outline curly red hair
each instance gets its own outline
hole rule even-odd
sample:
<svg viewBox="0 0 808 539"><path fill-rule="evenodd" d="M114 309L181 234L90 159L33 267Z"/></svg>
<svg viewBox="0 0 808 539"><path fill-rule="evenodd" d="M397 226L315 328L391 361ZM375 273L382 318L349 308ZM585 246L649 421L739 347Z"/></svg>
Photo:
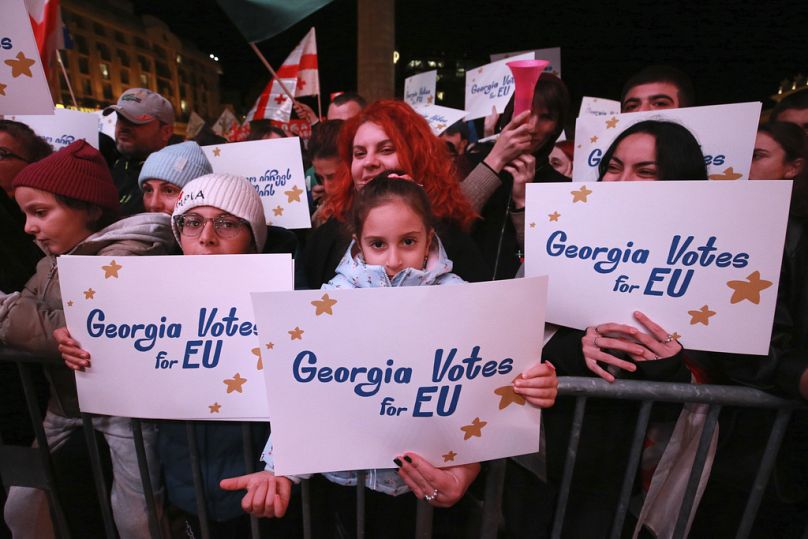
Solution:
<svg viewBox="0 0 808 539"><path fill-rule="evenodd" d="M424 188L430 200L435 216L439 219L449 219L455 221L464 228L468 228L473 220L477 217L471 205L461 191L457 173L445 143L433 134L426 120L404 102L392 100L380 100L367 107L357 116L346 121L341 130L338 141L338 149L342 164L335 180L335 192L328 197L322 211L323 218L334 217L341 221L346 221L354 200L355 189L350 170L354 137L359 127L366 122L371 122L380 126L392 142L397 152L400 167Z"/></svg>

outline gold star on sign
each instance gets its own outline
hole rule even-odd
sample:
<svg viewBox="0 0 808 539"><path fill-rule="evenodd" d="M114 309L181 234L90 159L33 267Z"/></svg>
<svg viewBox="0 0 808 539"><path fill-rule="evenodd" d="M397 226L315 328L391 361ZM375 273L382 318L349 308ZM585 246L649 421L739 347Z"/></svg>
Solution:
<svg viewBox="0 0 808 539"><path fill-rule="evenodd" d="M316 307L315 315L319 316L323 314L333 315L332 307L337 303L337 300L330 298L327 293L322 296L320 300L311 301L311 304Z"/></svg>
<svg viewBox="0 0 808 539"><path fill-rule="evenodd" d="M481 421L479 417L476 417L470 425L462 426L461 429L464 433L464 441L469 439L475 436L480 438L482 434L481 429L487 425L487 421Z"/></svg>
<svg viewBox="0 0 808 539"><path fill-rule="evenodd" d="M209 405L210 413L219 413L221 408L221 405L217 402L213 403L215 404Z"/></svg>
<svg viewBox="0 0 808 539"><path fill-rule="evenodd" d="M215 148L214 148L212 152L215 157L219 157L221 152L221 149L217 147Z"/></svg>
<svg viewBox="0 0 808 539"><path fill-rule="evenodd" d="M681 335L676 332L673 332L673 333L669 335L671 336L672 340L679 341L677 340L681 339Z"/></svg>
<svg viewBox="0 0 808 539"><path fill-rule="evenodd" d="M526 403L524 396L516 394L512 385L506 385L495 389L494 393L500 396L499 409L501 410L508 407L511 404L516 404L522 406Z"/></svg>
<svg viewBox="0 0 808 539"><path fill-rule="evenodd" d="M427 98L427 104L433 104L433 100L434 100L433 96L429 95Z"/></svg>
<svg viewBox="0 0 808 539"><path fill-rule="evenodd" d="M84 291L84 293L85 299L94 299L94 296L96 292L91 288L87 289L89 290Z"/></svg>
<svg viewBox="0 0 808 539"><path fill-rule="evenodd" d="M69 300L67 303L68 307L72 307L74 303L72 300Z"/></svg>
<svg viewBox="0 0 808 539"><path fill-rule="evenodd" d="M0 83L0 95L4 96L6 95L5 90L7 86L7 85Z"/></svg>
<svg viewBox="0 0 808 539"><path fill-rule="evenodd" d="M555 211L553 212L555 213L549 214L548 213L549 221L553 222L557 222L559 218L562 215Z"/></svg>
<svg viewBox="0 0 808 539"><path fill-rule="evenodd" d="M598 137L597 136L593 136L590 138L590 142L592 143L596 143L598 141Z"/></svg>
<svg viewBox="0 0 808 539"><path fill-rule="evenodd" d="M35 65L35 60L26 58L23 52L19 52L16 57L16 60L12 59L5 60L5 63L11 67L12 71L12 77L16 78L22 75L29 77L32 77L31 66Z"/></svg>
<svg viewBox="0 0 808 539"><path fill-rule="evenodd" d="M268 350L272 350L274 347L274 343L270 342L265 345Z"/></svg>
<svg viewBox="0 0 808 539"><path fill-rule="evenodd" d="M256 347L251 349L251 351L254 355L258 357L257 366L257 370L261 370L263 369L263 365L262 360L261 351L259 347Z"/></svg>
<svg viewBox="0 0 808 539"><path fill-rule="evenodd" d="M580 144L576 146L578 147L576 148L581 149L582 147L582 145Z"/></svg>
<svg viewBox="0 0 808 539"><path fill-rule="evenodd" d="M449 462L454 460L457 455L455 452L450 450L449 452L441 456L444 460L444 462Z"/></svg>
<svg viewBox="0 0 808 539"><path fill-rule="evenodd" d="M694 325L698 323L702 323L703 325L708 326L709 324L709 318L715 315L717 313L709 309L707 305L705 305L698 310L692 310L688 311L688 314L691 315L691 319L690 324Z"/></svg>
<svg viewBox="0 0 808 539"><path fill-rule="evenodd" d="M589 202L588 201L587 197L593 192L584 185L577 191L571 191L573 198L572 202L575 203L580 201L585 203Z"/></svg>
<svg viewBox="0 0 808 539"><path fill-rule="evenodd" d="M240 373L236 373L232 379L227 379L223 380L227 387L227 394L228 394L234 391L241 393L243 393L242 385L248 380L240 376Z"/></svg>
<svg viewBox="0 0 808 539"><path fill-rule="evenodd" d="M288 203L291 203L295 201L301 202L300 196L304 191L295 185L293 189L283 192L288 198Z"/></svg>
<svg viewBox="0 0 808 539"><path fill-rule="evenodd" d="M709 175L708 178L711 180L737 180L743 177L743 174L734 172L733 167L727 167L722 173Z"/></svg>
<svg viewBox="0 0 808 539"><path fill-rule="evenodd" d="M112 262L108 265L100 267L105 273L104 277L106 279L111 277L118 278L118 272L123 266L118 264L113 259Z"/></svg>
<svg viewBox="0 0 808 539"><path fill-rule="evenodd" d="M606 128L616 128L617 125L619 121L615 116L612 116L612 118L606 121Z"/></svg>
<svg viewBox="0 0 808 539"><path fill-rule="evenodd" d="M531 222L529 226L531 227L529 228L534 228L536 227L536 223L535 222Z"/></svg>
<svg viewBox="0 0 808 539"><path fill-rule="evenodd" d="M282 216L283 214L284 209L282 207L278 205L277 207L272 210L275 216Z"/></svg>
<svg viewBox="0 0 808 539"><path fill-rule="evenodd" d="M291 340L302 340L302 336L304 332L304 330L300 329L297 325L294 330L291 330L287 332L291 335Z"/></svg>
<svg viewBox="0 0 808 539"><path fill-rule="evenodd" d="M773 282L761 279L759 271L755 271L746 278L746 281L734 280L728 281L727 285L734 290L733 294L730 300L731 304L735 304L743 300L747 300L755 304L760 304L760 292L772 286Z"/></svg>

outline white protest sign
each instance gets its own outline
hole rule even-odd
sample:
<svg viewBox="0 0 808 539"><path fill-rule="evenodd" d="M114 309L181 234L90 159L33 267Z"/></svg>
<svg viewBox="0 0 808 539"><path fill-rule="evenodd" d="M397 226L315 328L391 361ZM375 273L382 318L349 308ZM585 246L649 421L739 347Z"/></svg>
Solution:
<svg viewBox="0 0 808 539"><path fill-rule="evenodd" d="M490 115L494 105L498 113L502 113L515 89L513 77L510 69L506 64L511 61L535 59L534 53L530 52L474 68L466 71L465 96L465 109L467 113L466 119L470 120Z"/></svg>
<svg viewBox="0 0 808 539"><path fill-rule="evenodd" d="M504 59L511 59L516 56L530 52L534 52L536 60L547 60L549 63L543 71L561 77L561 47L551 48L537 49L530 51L525 51L490 54L490 61L495 62Z"/></svg>
<svg viewBox="0 0 808 539"><path fill-rule="evenodd" d="M466 115L466 111L433 105L422 107L414 107L414 110L427 120L433 133L438 136L457 121L462 120Z"/></svg>
<svg viewBox="0 0 808 539"><path fill-rule="evenodd" d="M756 354L767 354L778 286L791 187L791 182L642 181L638 182L601 182L578 184L528 184L525 239L527 275L549 275L551 286L548 296L547 321L579 329L609 322L637 325L631 313L641 310L689 349Z"/></svg>
<svg viewBox="0 0 808 539"><path fill-rule="evenodd" d="M0 115L15 114L53 114L54 104L41 62L28 13L22 0L4 0L0 5Z"/></svg>
<svg viewBox="0 0 808 539"><path fill-rule="evenodd" d="M80 408L85 412L140 418L231 420L268 418L266 390L261 371L263 351L259 347L249 293L258 290L291 290L293 286L293 264L289 255L244 255L118 257L62 256L58 259L61 289L67 325L71 334L91 355L91 367L76 374Z"/></svg>
<svg viewBox="0 0 808 539"><path fill-rule="evenodd" d="M99 148L99 127L97 114L61 108L55 108L52 115L11 115L6 118L27 124L38 135L43 138L57 150L68 145L76 140L83 139L95 148Z"/></svg>
<svg viewBox="0 0 808 539"><path fill-rule="evenodd" d="M713 180L747 180L749 172L761 109L761 102L745 103L661 110L600 116L580 116L576 122L573 181L596 181L598 177L598 166L601 158L616 137L627 128L636 123L647 120L658 120L679 123L688 129L698 141L704 154L709 178Z"/></svg>
<svg viewBox="0 0 808 539"><path fill-rule="evenodd" d="M206 146L202 148L212 166L214 173L229 173L246 177L253 185L261 197L268 224L292 229L309 228L311 225L299 138L295 137L281 138Z"/></svg>
<svg viewBox="0 0 808 539"><path fill-rule="evenodd" d="M436 96L436 92L437 70L433 70L414 75L405 79L404 90L404 101L414 107L431 105L435 104Z"/></svg>
<svg viewBox="0 0 808 539"><path fill-rule="evenodd" d="M100 132L108 136L114 140L115 138L115 132L117 121L117 113L112 113L106 116L103 115L103 109L92 113L98 117L98 128Z"/></svg>
<svg viewBox="0 0 808 539"><path fill-rule="evenodd" d="M511 382L540 358L547 278L538 278L446 286L328 290L252 294L262 348L272 348L266 356L265 376L269 393L275 469L281 475L373 468L391 468L392 459L406 450L417 452L436 466L457 465L538 451L540 412L513 392Z"/></svg>
<svg viewBox="0 0 808 539"><path fill-rule="evenodd" d="M581 106L579 110L579 117L588 116L600 117L605 116L613 116L621 114L621 102L602 98L584 96L582 99Z"/></svg>

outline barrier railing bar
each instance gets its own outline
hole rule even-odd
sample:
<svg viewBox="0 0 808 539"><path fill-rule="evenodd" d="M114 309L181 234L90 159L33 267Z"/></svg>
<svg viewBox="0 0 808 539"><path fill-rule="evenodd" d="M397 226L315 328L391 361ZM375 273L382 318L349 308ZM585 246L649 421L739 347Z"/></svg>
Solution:
<svg viewBox="0 0 808 539"><path fill-rule="evenodd" d="M559 492L555 515L552 528L551 539L560 539L563 526L564 519L577 453L583 419L587 398L586 396L577 396L575 405L574 414L562 479Z"/></svg>
<svg viewBox="0 0 808 539"><path fill-rule="evenodd" d="M487 466L485 497L486 502L483 506L483 513L480 538L483 539L495 539L500 522L500 510L502 503L507 463L507 459L499 459L494 461L489 462Z"/></svg>
<svg viewBox="0 0 808 539"><path fill-rule="evenodd" d="M247 422L241 422L243 454L245 469L245 473L248 474L255 472L255 456L252 452L253 444L253 438L251 428L251 424ZM260 534L258 520L252 513L250 516L250 527L252 539L260 539Z"/></svg>
<svg viewBox="0 0 808 539"><path fill-rule="evenodd" d="M650 417L653 401L643 401L636 421L631 450L623 480L618 503L610 535L611 539L618 539L621 535L625 517L629 507L629 500L639 464L643 447L643 445Z"/></svg>
<svg viewBox="0 0 808 539"><path fill-rule="evenodd" d="M416 506L416 520L415 537L418 539L431 539L432 535L433 508L430 504L423 500L419 499Z"/></svg>
<svg viewBox="0 0 808 539"><path fill-rule="evenodd" d="M196 441L195 428L191 421L185 421L186 435L189 447L189 453L196 500L197 513L202 539L210 539L210 531L208 523L205 493L203 485L201 467L198 449Z"/></svg>
<svg viewBox="0 0 808 539"><path fill-rule="evenodd" d="M783 440L792 412L791 410L784 409L778 411L768 439L767 444L750 493L736 537L740 539L744 539L749 536L762 499L763 494L767 485Z"/></svg>
<svg viewBox="0 0 808 539"><path fill-rule="evenodd" d="M365 492L366 471L362 470L357 472L356 499L356 523L357 539L364 539L365 535L365 513L366 491Z"/></svg>
<svg viewBox="0 0 808 539"><path fill-rule="evenodd" d="M81 416L84 434L89 453L93 477L96 488L99 504L104 524L105 534L108 539L116 539L116 528L111 510L109 494L107 490L98 447L91 415L83 412Z"/></svg>
<svg viewBox="0 0 808 539"><path fill-rule="evenodd" d="M675 525L673 538L683 538L685 537L689 519L698 486L699 481L702 474L708 451L717 422L721 406L713 403L709 408L703 431L702 431L694 460L682 502L682 505Z"/></svg>
<svg viewBox="0 0 808 539"><path fill-rule="evenodd" d="M153 487L143 440L142 423L139 419L131 419L131 426L140 476L147 508L147 513L150 531L152 538L162 538L163 534L159 521L158 512L155 501Z"/></svg>
<svg viewBox="0 0 808 539"><path fill-rule="evenodd" d="M311 508L311 487L309 478L301 481L301 499L302 509L303 531L303 535L304 539L312 539Z"/></svg>

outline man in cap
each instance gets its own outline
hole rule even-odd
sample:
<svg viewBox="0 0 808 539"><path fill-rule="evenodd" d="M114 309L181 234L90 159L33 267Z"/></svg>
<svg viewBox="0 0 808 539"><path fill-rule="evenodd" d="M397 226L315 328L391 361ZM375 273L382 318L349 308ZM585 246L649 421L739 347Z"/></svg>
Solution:
<svg viewBox="0 0 808 539"><path fill-rule="evenodd" d="M132 88L125 91L120 97L117 104L106 108L102 114L107 115L117 112L117 122L115 132L116 149L120 155L112 167L112 175L119 193L122 213L128 215L144 211L141 192L138 183L138 177L144 161L152 153L161 149L167 145L173 132L174 111L170 102L161 95L144 88Z"/></svg>

